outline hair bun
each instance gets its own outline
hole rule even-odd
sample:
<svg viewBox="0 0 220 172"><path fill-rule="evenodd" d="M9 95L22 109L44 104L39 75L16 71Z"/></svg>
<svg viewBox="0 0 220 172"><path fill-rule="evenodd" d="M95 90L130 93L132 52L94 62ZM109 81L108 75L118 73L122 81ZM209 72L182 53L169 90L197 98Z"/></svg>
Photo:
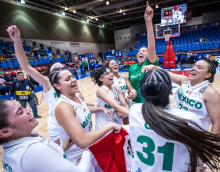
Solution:
<svg viewBox="0 0 220 172"><path fill-rule="evenodd" d="M218 62L215 60L210 61L214 64L217 69L218 66Z"/></svg>

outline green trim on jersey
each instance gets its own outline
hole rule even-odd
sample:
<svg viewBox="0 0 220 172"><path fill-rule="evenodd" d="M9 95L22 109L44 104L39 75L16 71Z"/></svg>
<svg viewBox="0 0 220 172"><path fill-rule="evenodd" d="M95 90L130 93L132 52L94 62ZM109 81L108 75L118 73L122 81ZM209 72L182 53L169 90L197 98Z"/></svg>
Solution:
<svg viewBox="0 0 220 172"><path fill-rule="evenodd" d="M130 65L129 74L129 79L133 88L137 91L137 97L131 101L138 103L142 103L144 100L141 95L140 90L140 84L142 79L144 75L141 73L142 67L148 65L152 64L157 66L157 60L153 63L150 62L148 58L147 59L142 65L140 65L137 63L131 66Z"/></svg>

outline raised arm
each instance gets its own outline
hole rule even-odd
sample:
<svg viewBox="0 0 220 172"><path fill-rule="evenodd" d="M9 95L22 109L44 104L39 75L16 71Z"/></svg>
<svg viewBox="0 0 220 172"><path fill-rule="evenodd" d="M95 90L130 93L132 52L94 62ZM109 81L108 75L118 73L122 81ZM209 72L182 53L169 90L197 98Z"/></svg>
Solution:
<svg viewBox="0 0 220 172"><path fill-rule="evenodd" d="M119 112L127 116L129 115L129 110L124 107L119 105L113 97L108 94L106 90L100 87L97 91L96 95L97 97L102 99L107 102L110 106L118 112Z"/></svg>
<svg viewBox="0 0 220 172"><path fill-rule="evenodd" d="M24 52L23 47L20 36L20 32L16 25L8 27L7 31L12 40L13 40L15 49L16 56L19 63L22 69L26 72L35 80L43 86L45 92L49 91L52 87L49 81L49 79L40 74L40 73L31 66L30 65L28 60Z"/></svg>
<svg viewBox="0 0 220 172"><path fill-rule="evenodd" d="M184 75L175 74L171 72L169 72L167 71L170 77L172 82L177 84L181 86L183 82L188 81L188 77L187 77ZM146 65L148 66L143 66L142 69L142 71L141 71L143 74L148 71L151 70L156 69L160 69L164 70L163 69L157 66L151 65Z"/></svg>
<svg viewBox="0 0 220 172"><path fill-rule="evenodd" d="M71 105L65 102L60 102L62 103L59 103L55 110L55 114L58 124L62 126L65 130L69 136L73 141L76 145L83 149L87 147L97 141L110 131L112 129L114 129L116 133L120 132L121 126L115 123L109 123L103 127L95 131L85 133L81 125L76 117L76 115L75 111Z"/></svg>
<svg viewBox="0 0 220 172"><path fill-rule="evenodd" d="M155 63L155 62L157 58L155 48L155 39L154 34L152 21L154 13L153 9L149 6L149 2L147 0L147 5L144 16L145 21L147 30L148 47L148 58L151 63Z"/></svg>

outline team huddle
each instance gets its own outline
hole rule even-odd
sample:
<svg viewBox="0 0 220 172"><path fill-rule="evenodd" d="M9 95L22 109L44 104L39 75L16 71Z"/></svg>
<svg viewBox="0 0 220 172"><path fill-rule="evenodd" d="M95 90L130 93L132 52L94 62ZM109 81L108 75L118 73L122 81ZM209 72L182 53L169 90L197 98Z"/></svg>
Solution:
<svg viewBox="0 0 220 172"><path fill-rule="evenodd" d="M110 60L107 65L94 70L90 76L92 81L99 86L97 90L95 104L85 101L77 85L77 81L69 70L60 63L55 63L49 68L50 74L46 77L42 75L30 65L24 52L18 28L11 25L7 30L13 41L17 58L23 70L43 86L43 95L49 108L49 117L47 123L48 134L51 140L45 138L33 130L39 123L31 116L31 111L11 101L5 100L0 100L0 143L3 147L3 167L5 171L10 172L97 172L104 171L97 161L96 156L90 151L89 147L112 132L120 133L123 127L129 133L124 143L128 148L124 152L126 172L160 172L164 171L181 172L201 172L208 168L217 170L220 156L220 109L219 105L220 95L211 85L214 79L218 63L205 59L196 62L190 71L189 77L177 75L157 67L157 58L155 50L155 41L152 22L153 16L153 10L148 3L144 16L147 30L148 48L142 47L137 54L138 62L130 67L128 77L119 73L119 67L117 62ZM169 106L169 96L172 92L172 83L177 83L180 87L174 95L175 110ZM95 113L95 131L93 131L92 114ZM103 152L100 156L106 156ZM211 128L209 133L210 124Z"/></svg>

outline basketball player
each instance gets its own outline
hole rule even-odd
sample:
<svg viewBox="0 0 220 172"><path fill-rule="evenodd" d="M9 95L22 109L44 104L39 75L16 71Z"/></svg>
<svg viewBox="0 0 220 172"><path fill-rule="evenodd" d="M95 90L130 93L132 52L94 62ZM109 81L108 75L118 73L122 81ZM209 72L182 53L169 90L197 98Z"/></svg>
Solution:
<svg viewBox="0 0 220 172"><path fill-rule="evenodd" d="M123 121L124 115L128 116L129 110L129 108L122 94L122 93L121 89L117 86L114 85L114 81L113 77L114 77L110 69L103 66L93 71L90 77L91 77L92 81L99 86L98 91L97 89L96 96L95 105L98 107L106 107L112 111L114 118L115 119L106 118L108 117L101 112L97 112L95 116L96 116L96 126L95 124L96 130L102 127L111 122L114 122L119 124L122 125ZM121 112L117 116L116 112Z"/></svg>
<svg viewBox="0 0 220 172"><path fill-rule="evenodd" d="M49 76L50 83L55 89L59 98L57 103L55 107L55 112L56 122L58 131L60 138L61 144L62 146L64 142L69 136L75 143L66 151L67 159L74 163L76 165L78 165L77 158L87 149L84 149L97 141L101 138L112 129L114 129L116 133L120 131L121 126L115 123L110 123L99 129L100 130L93 131L92 124L92 117L91 113L95 113L107 108L90 106L88 107L81 97L76 94L80 91L77 86L77 82L73 75L68 68L58 68L53 70ZM95 166L94 162L91 164Z"/></svg>
<svg viewBox="0 0 220 172"><path fill-rule="evenodd" d="M129 74L129 79L127 83L126 81L126 84L129 90L130 91L134 89L137 91L135 93L135 91L130 93L130 95L125 95L126 99L132 99L132 102L136 103L140 103L143 102L143 99L140 93L140 83L143 77L143 75L141 72L142 67L147 65L152 64L157 65L157 58L155 48L155 41L153 27L152 21L154 12L153 13L153 9L149 6L148 0L146 10L144 16L145 21L147 30L148 48L147 47L143 47L139 49L139 51L137 55L138 59L138 63L131 66L130 65Z"/></svg>
<svg viewBox="0 0 220 172"><path fill-rule="evenodd" d="M200 159L203 163L207 163L212 170L217 168L219 162L220 150L220 146L215 143L220 140L220 135L210 133L201 128L201 123L197 115L191 112L183 111L179 109L171 109L169 105L169 94L171 93L172 85L169 74L165 70L159 69L153 70L146 73L143 78L141 84L141 95L145 98L144 103L140 104L134 104L131 108L129 114L129 125L130 137L133 153L134 151L134 162L133 160L131 171L142 172L140 171L155 172L169 171L174 172L195 172Z"/></svg>
<svg viewBox="0 0 220 172"><path fill-rule="evenodd" d="M15 50L17 59L21 67L35 80L40 84L42 85L43 89L43 95L46 101L49 108L49 113L50 115L47 122L47 127L49 136L51 140L58 144L60 144L58 133L55 122L54 115L54 107L57 103L58 97L56 92L50 83L48 78L42 75L30 65L27 58L24 53L23 46L21 42L20 33L19 29L15 26L10 26L7 30L10 36L14 43ZM46 70L48 76L50 72L55 69L64 66L60 63L55 63L53 64L49 64L48 68ZM94 104L92 104L88 102L85 102L90 106ZM83 96L79 93L81 97Z"/></svg>
<svg viewBox="0 0 220 172"><path fill-rule="evenodd" d="M211 123L212 123L212 127L210 131L217 134L220 134L220 108L219 104L220 100L220 96L218 92L213 88L211 84L214 80L214 76L216 72L217 62L215 61L211 61L208 59L203 59L196 62L191 69L189 77L182 75L175 74L168 72L170 76L172 82L173 82L181 86L176 92L174 96L174 103L177 109L181 109L187 111L195 113L200 119L202 124L202 128L208 131ZM147 71L160 68L150 65L143 68L142 71L143 73L146 69Z"/></svg>
<svg viewBox="0 0 220 172"><path fill-rule="evenodd" d="M85 171L85 162L81 161L78 167L69 161L65 159L66 155L65 155L64 151L68 149L73 143L69 138L65 141L63 145L63 149L58 145L41 136L39 133L32 131L38 125L38 121L30 114L31 110L23 108L20 105L8 100L0 100L0 119L0 143L3 148L3 154L2 158L3 168L6 172L50 172L54 171L65 172L91 172L89 171Z"/></svg>

